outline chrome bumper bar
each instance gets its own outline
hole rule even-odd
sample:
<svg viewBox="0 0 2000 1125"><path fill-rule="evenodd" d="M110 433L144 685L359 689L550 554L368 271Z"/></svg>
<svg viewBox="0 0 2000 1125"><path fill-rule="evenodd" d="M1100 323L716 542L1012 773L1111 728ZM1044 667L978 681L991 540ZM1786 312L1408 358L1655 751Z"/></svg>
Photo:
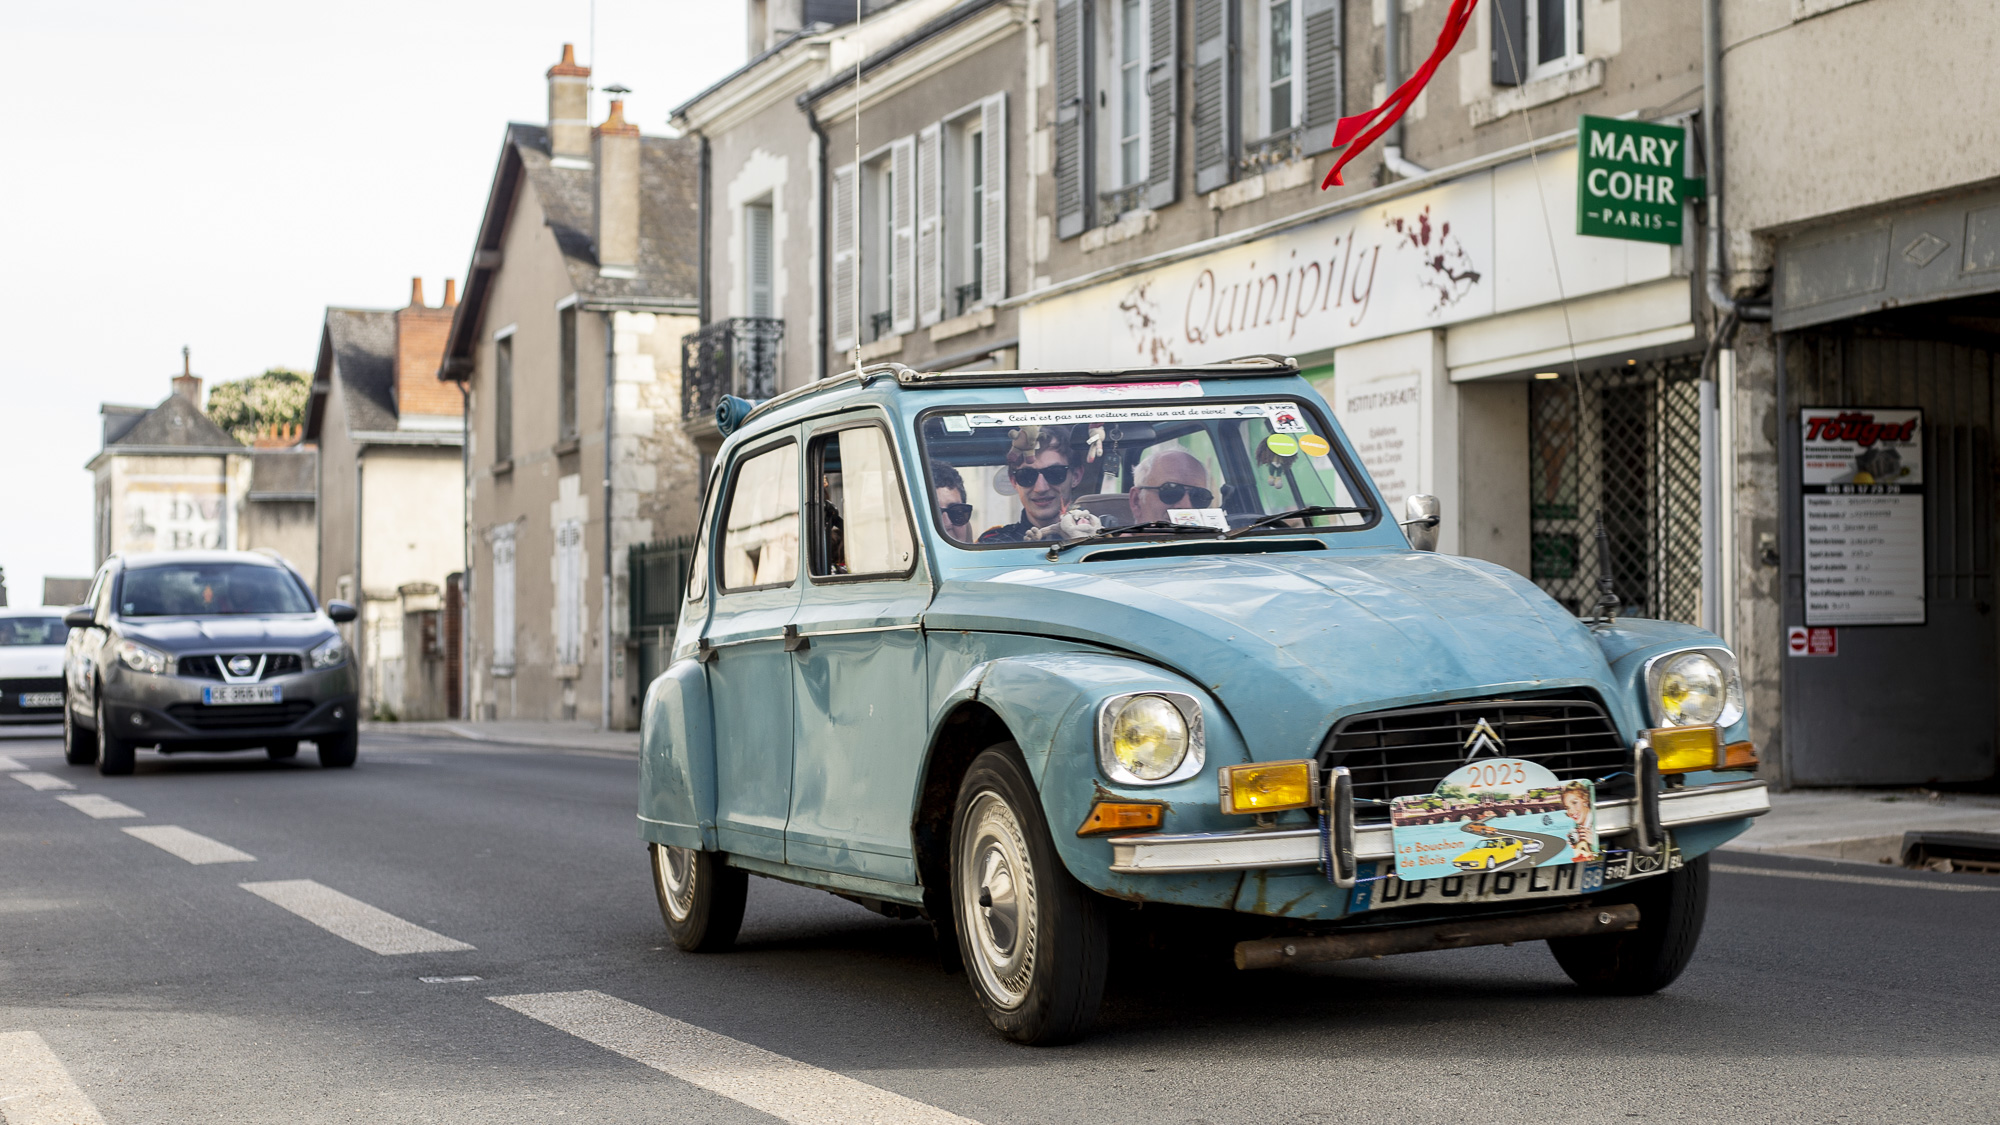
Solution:
<svg viewBox="0 0 2000 1125"><path fill-rule="evenodd" d="M1168 874L1320 866L1320 831L1315 828L1117 837L1112 839L1113 860L1109 870L1122 874ZM1756 817L1770 810L1767 785L1759 779L1660 792L1661 823L1667 829L1712 822ZM1355 852L1357 861L1393 859L1390 825L1386 821L1355 825ZM1601 838L1632 832L1635 823L1632 799L1605 800L1597 809L1597 829Z"/></svg>

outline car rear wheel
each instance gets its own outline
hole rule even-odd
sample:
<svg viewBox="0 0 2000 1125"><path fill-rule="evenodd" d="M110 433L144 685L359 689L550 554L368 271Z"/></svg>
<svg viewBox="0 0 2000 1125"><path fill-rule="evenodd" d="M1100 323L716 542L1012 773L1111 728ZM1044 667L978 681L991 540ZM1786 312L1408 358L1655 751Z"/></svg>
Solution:
<svg viewBox="0 0 2000 1125"><path fill-rule="evenodd" d="M1648 877L1593 900L1599 903L1633 903L1640 909L1638 928L1617 934L1549 940L1551 951L1568 976L1586 991L1608 995L1640 995L1655 992L1672 983L1687 966L1698 944L1704 923L1710 878L1707 858L1703 856L1665 874Z"/></svg>
<svg viewBox="0 0 2000 1125"><path fill-rule="evenodd" d="M96 766L101 776L130 775L134 769L136 748L133 744L118 737L111 731L111 724L99 697L95 710L96 740Z"/></svg>
<svg viewBox="0 0 2000 1125"><path fill-rule="evenodd" d="M952 827L952 897L961 956L971 984L992 1025L1009 1038L1031 1045L1055 1045L1080 1038L1094 1021L1103 993L1108 963L1108 922L1102 901L1067 872L1055 850L1033 785L1013 743L1002 743L976 757L961 784Z"/></svg>
<svg viewBox="0 0 2000 1125"><path fill-rule="evenodd" d="M350 768L356 763L358 748L358 731L350 728L335 734L323 735L316 739L318 759L322 768Z"/></svg>
<svg viewBox="0 0 2000 1125"><path fill-rule="evenodd" d="M723 856L715 853L654 843L649 844L657 899L671 940L682 950L692 952L717 952L730 948L741 926L747 894L747 872L727 865Z"/></svg>
<svg viewBox="0 0 2000 1125"><path fill-rule="evenodd" d="M74 714L65 698L63 713L63 749L66 762L72 765L89 765L94 762L96 755L95 741L86 739L76 723Z"/></svg>
<svg viewBox="0 0 2000 1125"><path fill-rule="evenodd" d="M299 749L297 740L272 743L266 747L267 756L272 760L288 760L296 757Z"/></svg>

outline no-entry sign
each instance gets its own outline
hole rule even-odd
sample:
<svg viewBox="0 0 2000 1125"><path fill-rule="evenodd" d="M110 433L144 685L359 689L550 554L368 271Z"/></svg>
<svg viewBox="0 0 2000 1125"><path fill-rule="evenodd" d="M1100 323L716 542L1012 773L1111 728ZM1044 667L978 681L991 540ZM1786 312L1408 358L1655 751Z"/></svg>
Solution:
<svg viewBox="0 0 2000 1125"><path fill-rule="evenodd" d="M1702 181L1686 178L1687 132L1684 127L1583 115L1578 119L1579 169L1577 234L1672 244L1683 242L1683 201L1691 194L1699 194Z"/></svg>
<svg viewBox="0 0 2000 1125"><path fill-rule="evenodd" d="M1838 656L1838 644L1837 629L1830 627L1790 626L1788 630L1788 654L1795 657L1812 656Z"/></svg>

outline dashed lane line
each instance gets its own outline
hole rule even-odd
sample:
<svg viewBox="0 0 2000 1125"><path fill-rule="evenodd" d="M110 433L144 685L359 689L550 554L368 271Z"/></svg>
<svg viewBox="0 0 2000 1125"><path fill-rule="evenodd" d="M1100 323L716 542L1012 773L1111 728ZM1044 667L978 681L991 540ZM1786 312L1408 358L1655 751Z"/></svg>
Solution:
<svg viewBox="0 0 2000 1125"><path fill-rule="evenodd" d="M51 774L37 771L12 772L14 779L37 791L58 790L70 790L76 788L69 781Z"/></svg>
<svg viewBox="0 0 2000 1125"><path fill-rule="evenodd" d="M15 758L5 755L0 755L0 772L12 772L26 770L25 766Z"/></svg>
<svg viewBox="0 0 2000 1125"><path fill-rule="evenodd" d="M1754 875L1913 889L1953 892L2000 892L2000 886L1989 886L1950 884L1914 879L1902 879L1821 872L1785 870L1732 864L1714 863L1711 870L1722 873Z"/></svg>
<svg viewBox="0 0 2000 1125"><path fill-rule="evenodd" d="M236 862L254 862L256 857L235 848L177 826L165 825L126 827L124 832L196 865Z"/></svg>
<svg viewBox="0 0 2000 1125"><path fill-rule="evenodd" d="M978 1125L969 1119L863 1082L774 1053L596 991L579 991L490 997L496 1003L681 1080L796 1125Z"/></svg>
<svg viewBox="0 0 2000 1125"><path fill-rule="evenodd" d="M104 1125L104 1118L78 1087L61 1061L38 1034L32 1031L0 1032L0 1115L11 1125Z"/></svg>
<svg viewBox="0 0 2000 1125"><path fill-rule="evenodd" d="M79 794L58 796L57 800L95 819L144 817L144 813L129 806L100 794Z"/></svg>
<svg viewBox="0 0 2000 1125"><path fill-rule="evenodd" d="M309 879L241 883L241 887L341 938L381 955L472 950L473 946L426 929Z"/></svg>

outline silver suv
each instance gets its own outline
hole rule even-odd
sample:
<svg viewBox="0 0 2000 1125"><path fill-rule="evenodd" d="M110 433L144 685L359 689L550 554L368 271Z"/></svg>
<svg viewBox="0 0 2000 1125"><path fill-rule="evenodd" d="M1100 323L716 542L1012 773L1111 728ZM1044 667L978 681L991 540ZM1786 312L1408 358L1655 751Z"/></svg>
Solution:
<svg viewBox="0 0 2000 1125"><path fill-rule="evenodd" d="M113 556L98 572L86 604L67 611L63 621L71 628L64 655L64 745L70 764L94 763L105 776L131 773L137 747L155 745L161 752L263 749L275 760L296 756L301 739L315 742L322 767L352 767L357 749L357 675L348 648L334 626L356 618L353 606L334 600L321 612L306 581L284 562L261 553L216 551Z"/></svg>

